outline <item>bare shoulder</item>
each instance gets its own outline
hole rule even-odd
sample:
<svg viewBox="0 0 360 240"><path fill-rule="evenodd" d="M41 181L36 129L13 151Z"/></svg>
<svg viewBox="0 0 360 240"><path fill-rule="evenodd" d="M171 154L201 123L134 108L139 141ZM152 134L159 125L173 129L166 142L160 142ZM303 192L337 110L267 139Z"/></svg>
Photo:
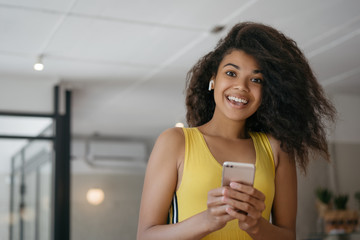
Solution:
<svg viewBox="0 0 360 240"><path fill-rule="evenodd" d="M178 161L184 154L184 149L185 143L183 130L180 128L170 128L161 133L158 138L153 149L151 156L149 160L150 161L151 161L155 158L156 159L164 159L164 157L167 159L172 159Z"/></svg>
<svg viewBox="0 0 360 240"><path fill-rule="evenodd" d="M176 186L178 169L178 164L182 161L184 149L184 137L182 129L178 128L172 128L166 130L160 134L154 146L149 159L147 167L144 186L144 190L150 196L154 197L152 193L156 192L162 196L166 196L165 195L171 199L171 194L173 193ZM156 182L157 189L153 189L153 186ZM148 189L152 189L149 193Z"/></svg>
<svg viewBox="0 0 360 240"><path fill-rule="evenodd" d="M184 141L184 134L182 128L174 127L175 128L171 128L167 129L160 134L158 140L167 141L180 141L178 142Z"/></svg>
<svg viewBox="0 0 360 240"><path fill-rule="evenodd" d="M171 150L181 149L182 146L184 146L184 133L182 129L180 128L175 128L170 128L162 132L159 136L156 142L155 146L158 146L159 145L163 147L168 148L170 147L170 151Z"/></svg>

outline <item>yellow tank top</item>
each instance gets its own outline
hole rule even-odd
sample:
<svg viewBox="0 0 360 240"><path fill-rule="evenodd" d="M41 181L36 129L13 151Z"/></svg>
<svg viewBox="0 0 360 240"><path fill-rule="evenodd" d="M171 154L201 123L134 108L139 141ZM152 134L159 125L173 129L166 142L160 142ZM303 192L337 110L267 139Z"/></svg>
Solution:
<svg viewBox="0 0 360 240"><path fill-rule="evenodd" d="M207 209L207 195L208 191L221 186L222 166L216 160L211 153L201 132L196 128L183 128L185 136L185 154L183 176L179 187L174 196L169 216L169 223L175 223L180 222ZM272 151L268 138L264 133L254 133L249 133L253 141L256 153L256 161L255 165L256 169L254 183L254 187L264 193L266 197L265 203L266 207L262 214L263 218L269 220L275 191L275 170ZM237 220L231 220L225 227L206 236L202 240L225 240L229 239L246 240L251 239L249 235L238 227Z"/></svg>

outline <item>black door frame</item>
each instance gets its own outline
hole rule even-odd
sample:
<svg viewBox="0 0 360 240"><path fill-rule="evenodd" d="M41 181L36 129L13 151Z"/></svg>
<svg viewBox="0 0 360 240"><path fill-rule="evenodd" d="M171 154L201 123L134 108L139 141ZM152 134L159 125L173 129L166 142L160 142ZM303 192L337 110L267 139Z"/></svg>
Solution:
<svg viewBox="0 0 360 240"><path fill-rule="evenodd" d="M70 201L71 173L70 168L71 134L71 91L67 90L65 92L65 111L62 115L59 110L60 102L60 86L54 86L54 113L50 114L19 112L0 111L0 116L30 117L39 118L52 118L55 127L53 136L40 136L0 135L0 139L14 139L37 140L49 140L53 141L54 151L54 164L53 168L54 172L54 178L52 192L52 209L53 209L51 229L52 236L51 237L52 240L70 240Z"/></svg>

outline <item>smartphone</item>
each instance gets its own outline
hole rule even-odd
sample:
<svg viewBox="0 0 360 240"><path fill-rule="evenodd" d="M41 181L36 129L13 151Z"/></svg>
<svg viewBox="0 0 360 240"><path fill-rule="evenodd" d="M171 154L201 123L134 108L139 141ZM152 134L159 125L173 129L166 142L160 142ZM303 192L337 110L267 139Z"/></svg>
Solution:
<svg viewBox="0 0 360 240"><path fill-rule="evenodd" d="M230 182L237 182L253 186L255 173L255 165L250 163L228 162L224 162L223 164L222 181L222 186L229 186Z"/></svg>

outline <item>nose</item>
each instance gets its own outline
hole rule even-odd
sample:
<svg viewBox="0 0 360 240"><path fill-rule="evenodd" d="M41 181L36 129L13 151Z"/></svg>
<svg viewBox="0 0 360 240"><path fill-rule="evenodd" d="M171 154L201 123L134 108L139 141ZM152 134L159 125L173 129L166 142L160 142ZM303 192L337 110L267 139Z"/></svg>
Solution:
<svg viewBox="0 0 360 240"><path fill-rule="evenodd" d="M249 92L248 82L247 78L243 77L238 77L238 78L234 83L234 88L240 91Z"/></svg>

